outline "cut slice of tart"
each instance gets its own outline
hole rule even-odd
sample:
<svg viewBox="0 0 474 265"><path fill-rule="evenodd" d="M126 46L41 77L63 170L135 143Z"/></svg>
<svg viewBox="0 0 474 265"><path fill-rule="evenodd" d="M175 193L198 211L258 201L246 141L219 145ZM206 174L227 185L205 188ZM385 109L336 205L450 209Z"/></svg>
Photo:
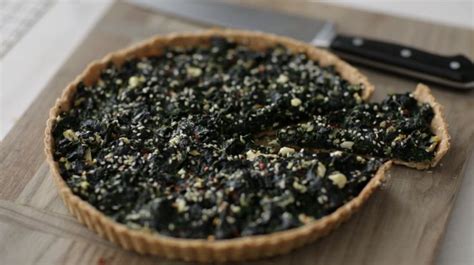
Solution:
<svg viewBox="0 0 474 265"><path fill-rule="evenodd" d="M394 160L394 163L401 164L419 169L424 169L436 166L444 156L447 152L450 146L450 141L451 139L448 130L448 126L444 116L443 109L442 105L439 104L431 93L429 88L425 85L419 84L413 93L413 97L420 103L430 105L433 111L434 115L432 119L430 124L431 130L434 135L434 138L432 142L432 145L428 146L428 150L434 149L434 156L431 160L427 161L420 162L412 161Z"/></svg>
<svg viewBox="0 0 474 265"><path fill-rule="evenodd" d="M304 43L268 34L234 30L213 30L199 33L174 34L155 38L127 49L113 53L91 65L69 85L51 110L45 134L45 149L54 180L62 197L72 214L88 227L109 240L134 251L190 261L239 261L284 253L327 234L361 207L379 185L391 164L390 157L362 157L343 147L330 152L304 150L303 142L290 145L261 144L260 133L270 130L277 130L291 125L302 126L315 116L328 119L365 105L374 88L356 69L331 54ZM414 93L419 101L431 103L434 113L434 133L446 133L443 120L438 118L441 110L427 90ZM438 158L447 150L450 142L442 140L436 145Z"/></svg>
<svg viewBox="0 0 474 265"><path fill-rule="evenodd" d="M363 103L350 108L343 108L326 115L314 115L309 121L286 127L276 132L277 144L282 145L301 146L323 150L335 150L339 149L366 156L384 157L393 160L397 163L420 169L428 168L436 165L448 150L450 138L447 132L447 126L442 113L442 107L437 103L427 87L421 84L411 93L390 95L380 103Z"/></svg>

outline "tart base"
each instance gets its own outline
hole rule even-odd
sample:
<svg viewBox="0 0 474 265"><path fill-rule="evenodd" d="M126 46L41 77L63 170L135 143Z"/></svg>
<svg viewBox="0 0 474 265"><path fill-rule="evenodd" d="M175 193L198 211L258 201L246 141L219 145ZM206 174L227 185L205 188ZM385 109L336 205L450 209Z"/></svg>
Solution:
<svg viewBox="0 0 474 265"><path fill-rule="evenodd" d="M203 239L182 239L169 237L143 230L133 230L122 224L116 222L106 216L91 205L74 194L61 176L58 163L53 159L54 147L54 140L51 133L59 113L69 109L78 83L83 81L87 84L92 84L99 77L101 70L105 68L110 61L119 64L129 58L156 55L162 52L165 46L193 46L204 43L212 36L222 36L255 49L261 49L279 43L296 52L306 52L311 59L316 60L322 65L334 65L336 69L343 78L354 84L363 84L364 88L361 98L366 101L370 98L374 88L362 74L354 68L330 53L316 48L310 45L287 38L263 33L234 30L211 30L199 33L171 34L166 36L153 38L124 50L109 54L101 60L94 62L87 67L85 71L69 84L50 112L45 133L45 153L52 172L52 176L62 198L70 212L81 222L104 238L119 245L125 249L135 251L139 253L157 255L172 259L179 259L187 261L208 262L242 261L283 254L326 235L346 220L362 206L382 182L385 174L393 162L388 161L379 168L375 175L367 184L357 197L340 207L334 212L324 217L297 228L265 235L250 236L233 239L211 241ZM435 165L446 151L449 146L449 135L440 145ZM438 118L433 123L440 135L447 134L443 118ZM429 91L420 90L419 97L434 102L434 98L430 97ZM433 105L437 118L442 114L439 106Z"/></svg>

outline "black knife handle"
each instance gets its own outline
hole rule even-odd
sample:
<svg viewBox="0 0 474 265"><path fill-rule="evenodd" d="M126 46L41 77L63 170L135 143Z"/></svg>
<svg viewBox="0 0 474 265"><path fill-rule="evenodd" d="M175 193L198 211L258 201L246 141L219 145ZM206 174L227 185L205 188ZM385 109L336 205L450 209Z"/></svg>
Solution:
<svg viewBox="0 0 474 265"><path fill-rule="evenodd" d="M448 56L443 56L434 54L411 47L371 39L346 35L337 35L331 43L330 48L347 60L361 63L373 67L398 73L403 75L436 82L442 79L446 80L449 86L449 83L461 85L461 88L470 88L474 83L474 64L466 57L462 55Z"/></svg>

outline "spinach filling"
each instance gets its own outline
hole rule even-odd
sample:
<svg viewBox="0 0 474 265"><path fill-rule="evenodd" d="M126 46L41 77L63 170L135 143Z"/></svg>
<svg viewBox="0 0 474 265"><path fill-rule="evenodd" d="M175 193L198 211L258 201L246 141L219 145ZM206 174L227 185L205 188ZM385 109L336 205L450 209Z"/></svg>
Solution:
<svg viewBox="0 0 474 265"><path fill-rule="evenodd" d="M333 67L322 67L304 54L293 53L280 45L260 52L221 38L213 38L208 46L185 49L172 47L159 56L132 59L119 66L111 64L103 70L98 81L91 85L79 84L73 100L73 107L59 115L52 131L55 143L54 157L59 164L61 174L73 192L113 219L135 229L144 229L175 237L190 238L226 238L269 233L299 226L328 214L359 194L383 162L385 158L366 158L341 151L312 153L294 149L290 145L302 147L323 142L310 139L321 135L297 134L285 136L281 129L289 125L320 120L329 125L337 124L339 129L365 129L371 126L357 125L355 108L372 113L361 101L362 86L350 84L339 76ZM410 120L419 129L419 122L428 123L432 116L428 105L410 114L421 118ZM280 130L277 142L261 143L259 133ZM395 126L397 133L403 118L398 114L387 110L393 122L385 126ZM399 101L410 98L402 95L400 100L380 104L394 110ZM376 113L373 122L379 121ZM314 142L302 142L307 138Z"/></svg>
<svg viewBox="0 0 474 265"><path fill-rule="evenodd" d="M315 115L307 122L291 126L278 130L277 137L280 145L290 145L303 146L320 149L340 149L359 154L390 158L410 162L426 162L432 160L437 146L440 140L431 130L431 124L434 114L429 104L420 104L411 93L391 95L381 103L364 103L349 109L347 108L332 112L328 115Z"/></svg>

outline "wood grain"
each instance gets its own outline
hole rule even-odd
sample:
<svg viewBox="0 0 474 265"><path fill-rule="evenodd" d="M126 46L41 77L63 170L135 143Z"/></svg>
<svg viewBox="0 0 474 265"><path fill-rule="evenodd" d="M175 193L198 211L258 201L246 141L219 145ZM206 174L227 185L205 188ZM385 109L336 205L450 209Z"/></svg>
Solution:
<svg viewBox="0 0 474 265"><path fill-rule="evenodd" d="M47 166L44 162L42 136L49 109L64 87L92 60L137 41L154 35L177 31L188 31L204 28L200 25L176 19L118 2L117 1L42 92L0 145L0 264L99 264L183 264L154 257L142 256L122 250L102 239L88 230L71 217L58 197ZM433 86L433 94L445 107L453 142L452 148L440 166L430 171L417 171L397 166L391 172L391 177L359 213L329 236L287 255L244 264L276 264L280 265L299 264L431 264L449 216L463 175L466 159L472 150L474 135L474 97L472 93L462 93ZM399 42L440 53L460 52L474 58L474 31L462 29L313 3L262 0L254 1L237 1L242 4L282 10L292 13L332 20L338 24L340 31ZM381 99L386 93L408 91L415 89L416 81L403 79L360 68L376 86L375 100Z"/></svg>

